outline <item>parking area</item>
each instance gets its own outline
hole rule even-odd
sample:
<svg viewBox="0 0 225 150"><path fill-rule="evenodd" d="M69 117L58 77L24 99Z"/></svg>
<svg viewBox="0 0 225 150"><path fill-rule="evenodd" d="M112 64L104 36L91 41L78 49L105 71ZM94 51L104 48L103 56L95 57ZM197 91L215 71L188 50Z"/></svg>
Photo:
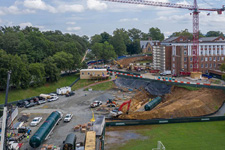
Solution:
<svg viewBox="0 0 225 150"><path fill-rule="evenodd" d="M72 97L59 96L59 100L47 103L33 107L29 108L21 108L19 111L19 117L24 114L28 114L29 115L29 119L27 123L26 122L26 126L28 126L32 119L39 116L43 118L41 122L38 126L34 127L31 127L32 131L31 137L37 130L49 115L49 114L56 110L62 112L64 116L68 113L72 113L73 117L71 121L67 123L64 123L63 120L57 125L51 134L48 140L47 140L42 144L52 144L56 146L58 146L62 148L63 142L68 134L72 132L74 132L73 127L79 124L83 124L89 122L92 117L92 112L89 107L91 102L99 96L105 93L101 91L88 91L78 90L75 95L71 96ZM77 142L84 142L85 133L76 132L77 138ZM24 144L22 148L22 149L26 149L30 150L34 149L30 147L27 139L24 139ZM36 150L37 150L41 149L41 145L40 147L35 149Z"/></svg>

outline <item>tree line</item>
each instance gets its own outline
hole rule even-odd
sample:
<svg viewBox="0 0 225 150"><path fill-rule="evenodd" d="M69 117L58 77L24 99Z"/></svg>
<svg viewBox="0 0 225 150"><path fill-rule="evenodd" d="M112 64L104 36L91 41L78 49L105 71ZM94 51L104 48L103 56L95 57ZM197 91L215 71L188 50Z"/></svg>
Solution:
<svg viewBox="0 0 225 150"><path fill-rule="evenodd" d="M12 70L11 79L11 86L15 88L27 88L31 86L36 87L42 85L46 82L53 82L58 80L62 70L67 71L73 70L81 67L84 64L81 64L81 60L84 54L88 47L88 41L86 36L80 37L74 34L64 34L60 31L51 31L41 32L38 28L32 27L27 27L21 30L19 26L14 26L12 27L0 27L0 89L1 90L5 89L6 85L7 75L7 70Z"/></svg>
<svg viewBox="0 0 225 150"><path fill-rule="evenodd" d="M108 34L110 33L104 32L100 34L95 34L95 35L91 37L90 42L91 53L88 54L88 58L91 59L100 59L107 60L112 59L118 56L129 54L136 54L141 53L141 49L140 42L142 40L149 40L149 39L162 41L165 37L164 35L159 28L155 28L153 27L149 29L148 33L145 33L138 29L134 28L126 30L122 28L121 29L117 29L113 31L113 35ZM179 32L175 32L170 35L169 37L180 36L185 36L192 40L193 36L193 34L191 33L186 29ZM203 35L200 31L199 33L199 37L211 37L224 36L223 32L217 31L210 31Z"/></svg>
<svg viewBox="0 0 225 150"><path fill-rule="evenodd" d="M59 30L51 31L41 31L37 28L33 27L26 27L22 29L18 26L14 26L12 27L0 27L0 90L6 89L7 71L12 69L11 82L11 86L15 88L21 88L36 87L42 85L46 82L54 82L59 79L61 71L69 71L81 68L86 66L85 62L81 64L81 60L87 49L91 49L87 56L88 60L93 60L102 59L105 61L116 58L118 56L129 54L136 54L141 53L140 40L147 40L149 39L162 41L165 37L159 28L151 27L147 34L138 29L134 28L126 30L122 28L114 30L112 35L106 32L93 35L89 40L89 37L85 35L81 37L74 34L63 33ZM170 36L181 36L179 35L187 36L192 40L192 34L186 29L179 32L175 32ZM224 36L222 32L216 31L210 31L204 36L201 32L199 37Z"/></svg>

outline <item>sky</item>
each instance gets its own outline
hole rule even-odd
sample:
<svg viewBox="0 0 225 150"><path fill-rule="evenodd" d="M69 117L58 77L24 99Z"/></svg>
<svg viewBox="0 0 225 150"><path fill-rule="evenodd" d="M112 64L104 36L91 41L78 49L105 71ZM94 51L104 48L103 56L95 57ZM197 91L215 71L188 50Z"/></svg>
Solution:
<svg viewBox="0 0 225 150"><path fill-rule="evenodd" d="M80 36L86 35L90 37L96 34L106 32L112 35L113 31L117 28L123 28L127 30L134 28L140 29L143 32L148 33L149 28L154 27L158 27L166 37L172 34L172 33L187 29L192 33L192 18L191 11L185 9L161 7L142 5L110 2L101 0L0 0L0 26L21 26L21 28L28 26L38 27L42 31L52 31L59 30L66 33L76 34ZM200 14L200 30L204 35L209 31L220 31L225 33L225 14L219 15L215 12L202 11ZM198 4L199 8L222 8L222 5L225 5L224 0L198 0ZM149 1L162 2L180 4L186 4L193 5L193 0L147 0ZM206 14L210 13L210 15Z"/></svg>

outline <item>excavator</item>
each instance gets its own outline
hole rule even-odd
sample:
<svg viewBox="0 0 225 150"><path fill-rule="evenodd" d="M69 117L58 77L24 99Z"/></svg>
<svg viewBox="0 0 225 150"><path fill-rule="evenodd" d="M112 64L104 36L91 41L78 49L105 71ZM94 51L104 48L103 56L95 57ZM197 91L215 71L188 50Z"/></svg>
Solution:
<svg viewBox="0 0 225 150"><path fill-rule="evenodd" d="M121 64L119 64L121 63L115 60L113 60L113 63L114 65L117 64L118 69L123 69L123 65Z"/></svg>
<svg viewBox="0 0 225 150"><path fill-rule="evenodd" d="M121 110L122 110L123 106L126 106L124 105L128 104L127 111L126 113L127 115L130 107L131 102L131 98L130 100L123 102L119 108L120 109L117 108L111 111L110 110L110 114L114 117L117 117L123 113Z"/></svg>

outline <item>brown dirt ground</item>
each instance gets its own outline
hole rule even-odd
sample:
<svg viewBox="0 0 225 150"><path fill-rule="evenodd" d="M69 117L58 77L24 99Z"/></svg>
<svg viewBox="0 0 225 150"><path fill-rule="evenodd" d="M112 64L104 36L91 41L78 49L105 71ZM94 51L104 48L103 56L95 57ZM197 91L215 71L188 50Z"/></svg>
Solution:
<svg viewBox="0 0 225 150"><path fill-rule="evenodd" d="M200 116L210 114L218 110L223 103L225 99L225 92L222 90L218 90L212 89L202 88L196 91L190 91L184 88L180 87L173 86L171 90L171 94L164 95L163 102L162 102L152 110L150 111L137 112L133 112L138 104L141 102L141 98L142 96L146 97L148 96L139 92L135 95L140 94L140 98L136 98L136 100L132 101L134 106L132 108L132 102L131 105L132 110L131 108L129 115L124 114L119 117L119 118L124 119L141 119L146 120L144 119L163 118L170 118L185 117L189 117Z"/></svg>
<svg viewBox="0 0 225 150"><path fill-rule="evenodd" d="M138 57L125 58L117 61L119 62L119 63L125 67L129 66L129 64L139 60L152 60L152 56L140 56Z"/></svg>

